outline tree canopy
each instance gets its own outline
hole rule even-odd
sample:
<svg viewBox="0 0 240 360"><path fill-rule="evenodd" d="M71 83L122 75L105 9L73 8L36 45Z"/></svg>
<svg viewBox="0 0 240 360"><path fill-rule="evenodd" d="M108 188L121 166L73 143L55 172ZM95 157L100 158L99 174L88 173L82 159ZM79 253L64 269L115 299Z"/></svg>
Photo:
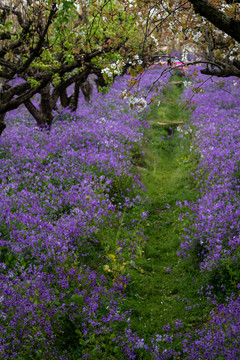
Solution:
<svg viewBox="0 0 240 360"><path fill-rule="evenodd" d="M143 67L149 64L154 55L166 54L166 47L168 51L177 46L182 53L194 52L196 62L206 62L206 68L201 72L223 77L230 76L240 76L239 44L240 30L239 1L197 0L129 0L37 0L7 0L0 3L0 134L5 127L4 118L6 113L24 103L39 124L47 123L50 127L52 120L52 111L60 98L63 106L68 106L79 91L79 87L86 82L90 74L95 74L98 84L105 85L110 84L114 77L124 72L127 67L131 64L133 76L143 71ZM75 83L75 94L70 97L66 95L66 88ZM31 99L36 93L40 94L39 110L33 103Z"/></svg>
<svg viewBox="0 0 240 360"><path fill-rule="evenodd" d="M206 73L224 77L233 75L239 77L240 75L239 47L240 37L240 16L239 1L237 0L216 1L198 0L189 0L195 13L208 21L203 21L202 29L207 51L207 57L210 61L216 63L212 67L205 70Z"/></svg>
<svg viewBox="0 0 240 360"><path fill-rule="evenodd" d="M84 83L89 74L93 73L97 75L99 83L110 83L114 76L120 74L126 64L135 54L140 52L139 46L142 42L143 37L136 23L137 15L130 5L124 1L104 0L79 1L71 0L42 1L22 0L21 1L0 3L0 75L1 79L0 102L1 130L5 127L3 120L6 113L24 103L39 124L46 123L50 126L52 121L51 112L60 97L64 98L63 94L70 85L77 82ZM35 93L41 94L40 110L30 101Z"/></svg>
<svg viewBox="0 0 240 360"><path fill-rule="evenodd" d="M240 12L239 5L240 1L236 0L230 0L222 1L214 0L210 1L206 0L188 0L190 1L178 0L175 1L170 0L166 1L152 2L155 7L155 18L152 22L163 27L162 9L164 8L166 12L165 19L166 23L164 28L168 33L170 37L177 36L184 48L187 44L194 44L194 52L200 55L202 60L206 60L208 64L206 69L201 72L222 77L233 76L240 76L239 46L240 38Z"/></svg>

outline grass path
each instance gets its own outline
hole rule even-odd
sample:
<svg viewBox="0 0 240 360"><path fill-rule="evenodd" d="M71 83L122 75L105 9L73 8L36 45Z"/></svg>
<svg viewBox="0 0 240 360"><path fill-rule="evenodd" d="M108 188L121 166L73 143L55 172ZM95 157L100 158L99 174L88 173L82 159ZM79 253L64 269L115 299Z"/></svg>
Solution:
<svg viewBox="0 0 240 360"><path fill-rule="evenodd" d="M193 168L193 162L189 157L188 144L182 142L177 131L170 128L172 122L187 122L187 115L182 112L177 100L181 90L175 86L165 92L165 99L160 107L154 106L148 117L151 126L148 132L149 140L145 147L145 157L137 163L142 180L146 186L149 198L148 211L148 223L145 231L148 239L143 257L136 259L136 268L130 271L130 284L128 288L126 303L127 307L132 309L131 327L138 335L150 340L154 334L161 334L163 325L170 324L172 329L177 319L182 319L185 331L191 330L204 321L204 315L207 305L205 298L200 299L197 290L202 282L202 279L194 264L187 264L179 259L176 253L179 249L180 243L181 224L177 221L180 209L175 203L179 201L194 200L196 193L191 175ZM192 310L186 310L186 306L194 306ZM163 126L157 123L163 121L168 124Z"/></svg>

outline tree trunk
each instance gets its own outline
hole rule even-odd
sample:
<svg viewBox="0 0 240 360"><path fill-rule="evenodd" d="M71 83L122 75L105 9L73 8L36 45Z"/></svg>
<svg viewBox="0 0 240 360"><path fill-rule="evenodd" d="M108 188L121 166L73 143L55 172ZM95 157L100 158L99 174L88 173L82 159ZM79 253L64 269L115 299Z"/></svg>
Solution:
<svg viewBox="0 0 240 360"><path fill-rule="evenodd" d="M84 96L84 97L86 101L90 101L92 95L93 87L89 80L87 78L86 81L81 83L80 82L80 87Z"/></svg>
<svg viewBox="0 0 240 360"><path fill-rule="evenodd" d="M74 92L71 97L70 100L70 104L72 111L76 111L78 107L78 102L80 90L80 86L78 81L76 81L74 87Z"/></svg>
<svg viewBox="0 0 240 360"><path fill-rule="evenodd" d="M53 109L52 103L51 100L50 88L50 84L47 85L47 86L40 91L41 100L40 101L40 109L38 110L35 106L30 99L24 102L25 105L28 111L29 111L36 121L39 128L47 130L50 130L54 118L52 113Z"/></svg>
<svg viewBox="0 0 240 360"><path fill-rule="evenodd" d="M98 90L102 88L103 87L107 86L107 84L101 72L99 71L95 71L94 74L98 77L94 80L97 86Z"/></svg>
<svg viewBox="0 0 240 360"><path fill-rule="evenodd" d="M46 128L49 130L51 129L51 126L54 118L52 113L53 109L51 102L50 83L49 83L46 87L42 89L40 93L41 97L40 110L40 121L38 121L38 126Z"/></svg>
<svg viewBox="0 0 240 360"><path fill-rule="evenodd" d="M87 76L82 79L75 81L73 94L71 96L67 96L67 93L66 88L62 89L60 93L60 97L61 105L66 108L66 107L70 107L71 111L76 111L78 106L78 102L80 90L80 87L86 101L90 101L92 95L93 87L92 85L87 78L88 74L87 75Z"/></svg>
<svg viewBox="0 0 240 360"><path fill-rule="evenodd" d="M69 106L70 102L68 95L67 97L67 92L65 87L60 93L60 97L61 105L65 108Z"/></svg>
<svg viewBox="0 0 240 360"><path fill-rule="evenodd" d="M5 125L4 120L5 114L1 114L3 115L0 115L0 137L2 133L5 129L6 127L6 123Z"/></svg>

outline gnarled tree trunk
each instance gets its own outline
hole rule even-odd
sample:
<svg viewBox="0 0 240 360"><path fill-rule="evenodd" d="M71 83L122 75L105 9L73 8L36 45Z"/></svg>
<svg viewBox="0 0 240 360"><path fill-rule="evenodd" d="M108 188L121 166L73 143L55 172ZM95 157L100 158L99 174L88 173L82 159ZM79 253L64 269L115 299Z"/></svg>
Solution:
<svg viewBox="0 0 240 360"><path fill-rule="evenodd" d="M3 115L0 115L0 137L2 133L5 129L6 127L6 123L5 125L4 120L5 114L1 114Z"/></svg>
<svg viewBox="0 0 240 360"><path fill-rule="evenodd" d="M40 106L39 111L30 99L26 100L24 103L26 107L31 114L35 119L37 122L37 124L40 128L50 130L54 118L52 112L54 107L51 100L50 86L49 82L40 92Z"/></svg>
<svg viewBox="0 0 240 360"><path fill-rule="evenodd" d="M81 88L83 94L86 101L90 101L92 95L93 87L93 86L87 78L85 82L81 82L80 84L80 88Z"/></svg>
<svg viewBox="0 0 240 360"><path fill-rule="evenodd" d="M60 93L60 97L61 105L66 108L66 107L70 107L72 111L76 111L78 106L78 102L80 90L80 88L82 92L86 101L90 101L92 94L93 89L93 85L90 82L87 77L88 73L85 74L87 75L80 78L82 79L77 79L74 84L74 91L72 95L68 97L67 93L66 88L63 88Z"/></svg>

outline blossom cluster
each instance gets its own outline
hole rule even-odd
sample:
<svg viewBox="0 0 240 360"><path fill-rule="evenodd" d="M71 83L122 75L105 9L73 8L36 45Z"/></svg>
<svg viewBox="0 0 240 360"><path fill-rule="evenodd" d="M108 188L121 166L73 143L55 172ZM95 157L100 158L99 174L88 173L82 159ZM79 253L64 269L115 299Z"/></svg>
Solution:
<svg viewBox="0 0 240 360"><path fill-rule="evenodd" d="M123 64L118 60L115 62L117 63L113 63L108 66L110 67L106 67L101 70L102 73L107 75L110 78L115 77L113 76L120 75L121 73L121 69Z"/></svg>

